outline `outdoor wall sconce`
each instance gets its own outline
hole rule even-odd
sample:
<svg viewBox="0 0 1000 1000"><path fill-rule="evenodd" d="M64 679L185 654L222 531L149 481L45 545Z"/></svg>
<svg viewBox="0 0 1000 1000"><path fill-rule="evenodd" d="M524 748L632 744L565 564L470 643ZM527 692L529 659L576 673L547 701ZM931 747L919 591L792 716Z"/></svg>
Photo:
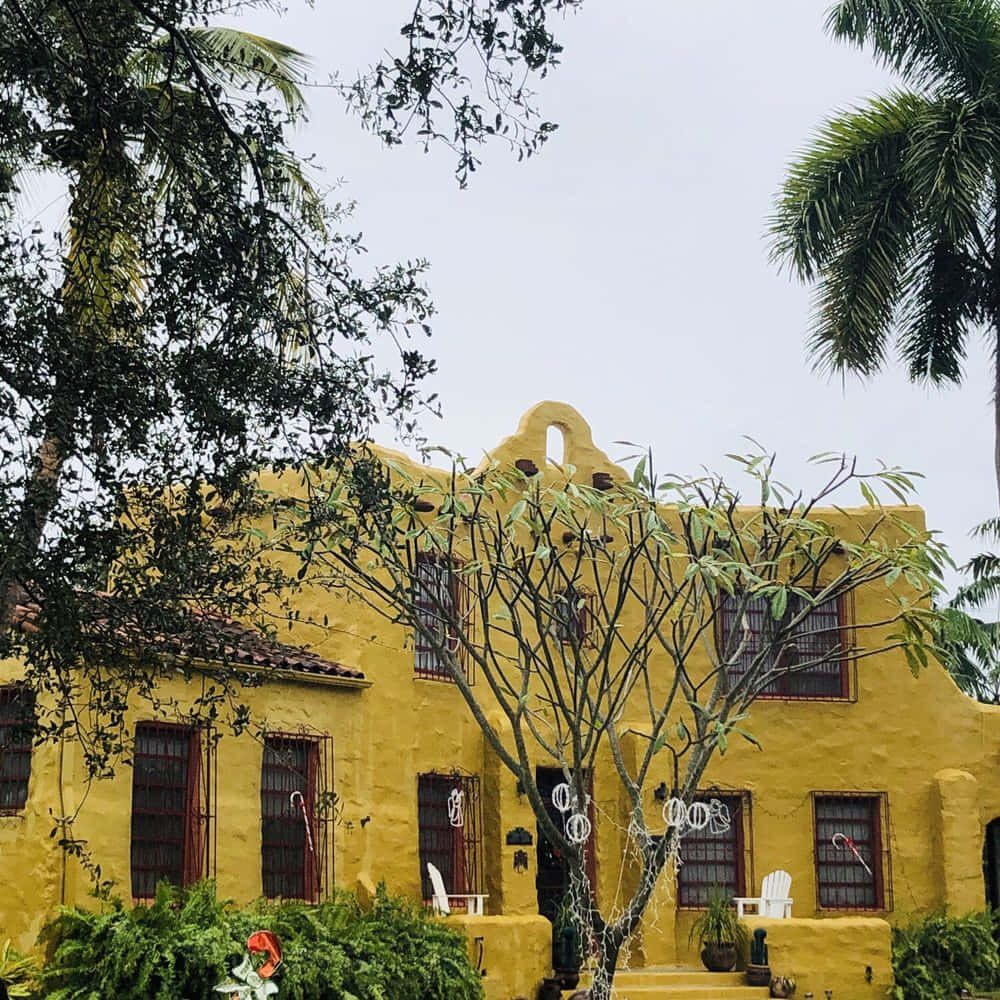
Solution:
<svg viewBox="0 0 1000 1000"><path fill-rule="evenodd" d="M507 832L506 837L506 845L530 845L534 842L532 835L526 828L518 826Z"/></svg>
<svg viewBox="0 0 1000 1000"><path fill-rule="evenodd" d="M514 870L519 873L523 873L527 872L529 865L529 860L528 853L523 850L518 850L514 852L513 864Z"/></svg>

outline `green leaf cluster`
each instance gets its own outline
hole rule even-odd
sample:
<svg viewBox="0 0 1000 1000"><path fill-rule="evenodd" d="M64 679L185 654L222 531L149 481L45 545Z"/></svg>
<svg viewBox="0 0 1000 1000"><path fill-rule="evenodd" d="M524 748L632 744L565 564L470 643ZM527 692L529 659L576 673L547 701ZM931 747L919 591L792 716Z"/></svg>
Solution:
<svg viewBox="0 0 1000 1000"><path fill-rule="evenodd" d="M1000 951L994 936L996 931L996 918L989 913L970 913L960 917L950 917L942 913L935 913L908 926L893 928L892 949L893 967L896 982L892 995L898 1000L952 1000L964 989L975 991L1000 987Z"/></svg>
<svg viewBox="0 0 1000 1000"><path fill-rule="evenodd" d="M353 897L344 895L320 904L258 902L242 909L219 900L212 882L203 882L185 891L161 884L153 905L128 908L117 902L100 914L68 908L42 933L50 955L41 978L40 1000L95 1000L109 996L121 1000L167 1000L208 998L242 957L248 935L263 928L274 932L283 944L284 960L277 976L282 1000L471 1000L482 1000L481 978L469 964L464 938L408 901L391 898L381 884L371 908L362 908Z"/></svg>
<svg viewBox="0 0 1000 1000"><path fill-rule="evenodd" d="M8 996L12 998L31 997L35 991L36 981L39 970L36 962L32 957L21 955L12 945L11 939L7 939L0 947L0 982L6 987Z"/></svg>

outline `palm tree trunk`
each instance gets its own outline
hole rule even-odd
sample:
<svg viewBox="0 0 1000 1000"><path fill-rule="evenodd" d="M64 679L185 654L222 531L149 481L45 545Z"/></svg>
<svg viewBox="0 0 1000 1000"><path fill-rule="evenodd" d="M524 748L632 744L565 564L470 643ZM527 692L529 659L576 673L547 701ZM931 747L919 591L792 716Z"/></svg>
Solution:
<svg viewBox="0 0 1000 1000"><path fill-rule="evenodd" d="M1000 501L1000 327L994 320L994 388L993 393L994 415L994 454L995 472L998 494L998 501Z"/></svg>
<svg viewBox="0 0 1000 1000"><path fill-rule="evenodd" d="M69 442L79 409L75 403L67 403L64 378L57 377L51 402L45 418L43 436L34 455L31 474L27 484L12 542L15 564L26 566L31 564L39 549L46 525L58 501L60 477L70 450ZM0 624L7 625L20 596L22 584L30 581L22 581L11 567L7 567L0 582Z"/></svg>

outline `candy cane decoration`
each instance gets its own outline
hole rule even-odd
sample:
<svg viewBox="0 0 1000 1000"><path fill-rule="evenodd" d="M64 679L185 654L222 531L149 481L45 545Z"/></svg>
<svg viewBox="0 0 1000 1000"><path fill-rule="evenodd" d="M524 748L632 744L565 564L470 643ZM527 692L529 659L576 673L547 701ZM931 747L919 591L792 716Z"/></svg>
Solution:
<svg viewBox="0 0 1000 1000"><path fill-rule="evenodd" d="M859 863L863 866L869 875L873 875L872 870L862 857L857 848L852 838L840 832L836 832L831 839L832 844L836 850L850 850Z"/></svg>
<svg viewBox="0 0 1000 1000"><path fill-rule="evenodd" d="M298 805L301 810L307 841L308 849L313 859L313 863L315 867L315 850L313 840L311 825L309 818L305 799L301 791L295 790L290 794L290 803L294 809L298 799Z"/></svg>
<svg viewBox="0 0 1000 1000"><path fill-rule="evenodd" d="M448 810L449 822L452 827L460 828L464 826L464 793L462 789L455 787L450 793L448 799Z"/></svg>

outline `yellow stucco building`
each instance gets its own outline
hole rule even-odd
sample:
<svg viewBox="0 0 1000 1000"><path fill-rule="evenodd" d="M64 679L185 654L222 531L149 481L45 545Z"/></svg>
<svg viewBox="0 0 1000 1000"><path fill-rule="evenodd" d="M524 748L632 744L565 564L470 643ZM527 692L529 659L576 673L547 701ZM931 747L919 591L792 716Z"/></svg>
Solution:
<svg viewBox="0 0 1000 1000"><path fill-rule="evenodd" d="M243 697L267 723L268 737L222 735L216 743L175 715L163 719L138 706L130 724L136 740L135 767L89 785L78 745L8 746L0 763L0 933L29 949L44 921L63 903L85 903L91 881L80 864L56 846L53 817L77 816L70 831L125 898L146 899L160 876L182 881L211 874L222 896L244 901L262 895L314 898L335 886L366 896L379 881L415 899L429 897L426 862L440 868L450 891L486 895L485 914L450 917L466 930L490 1000L531 997L550 968L550 923L546 918L561 890L559 865L538 832L528 801L486 742L459 694L402 627L390 626L361 606L314 588L302 618L327 621L323 634L305 626L291 637L311 650L271 643L231 623L221 623L234 658L273 677ZM797 976L800 994L833 989L838 1000L881 997L891 981L888 925L945 905L955 914L1000 902L1000 710L969 700L937 664L914 678L901 654L889 653L851 668L839 664L756 702L747 724L764 746L737 745L712 763L703 787L728 804L734 823L726 836L688 842L677 884L661 884L628 956L632 984L659 985L679 999L693 979L661 972L642 980L643 969L698 964L687 935L708 883L722 884L738 896L756 896L763 874L782 868L792 875L793 919L767 922L773 971ZM526 414L516 432L490 453L501 464L527 458L544 469L547 430L554 425L563 433L568 464L588 483L595 474L622 474L593 444L587 423L568 405L543 402ZM594 773L594 874L599 899L611 901L621 889L624 803L611 768ZM827 850L831 832L848 831L870 870L865 875L850 852ZM200 695L199 682L179 679L163 692L183 704ZM456 788L465 792L463 826L449 822L449 797ZM335 793L337 821L318 821L313 807ZM551 791L553 761L538 759L539 783ZM854 594L852 614L879 597L874 591ZM12 712L0 686L0 735ZM733 981L717 995L748 998ZM902 514L922 527L922 512L907 508ZM3 680L17 679L17 664L5 665ZM650 813L660 811L650 789Z"/></svg>

